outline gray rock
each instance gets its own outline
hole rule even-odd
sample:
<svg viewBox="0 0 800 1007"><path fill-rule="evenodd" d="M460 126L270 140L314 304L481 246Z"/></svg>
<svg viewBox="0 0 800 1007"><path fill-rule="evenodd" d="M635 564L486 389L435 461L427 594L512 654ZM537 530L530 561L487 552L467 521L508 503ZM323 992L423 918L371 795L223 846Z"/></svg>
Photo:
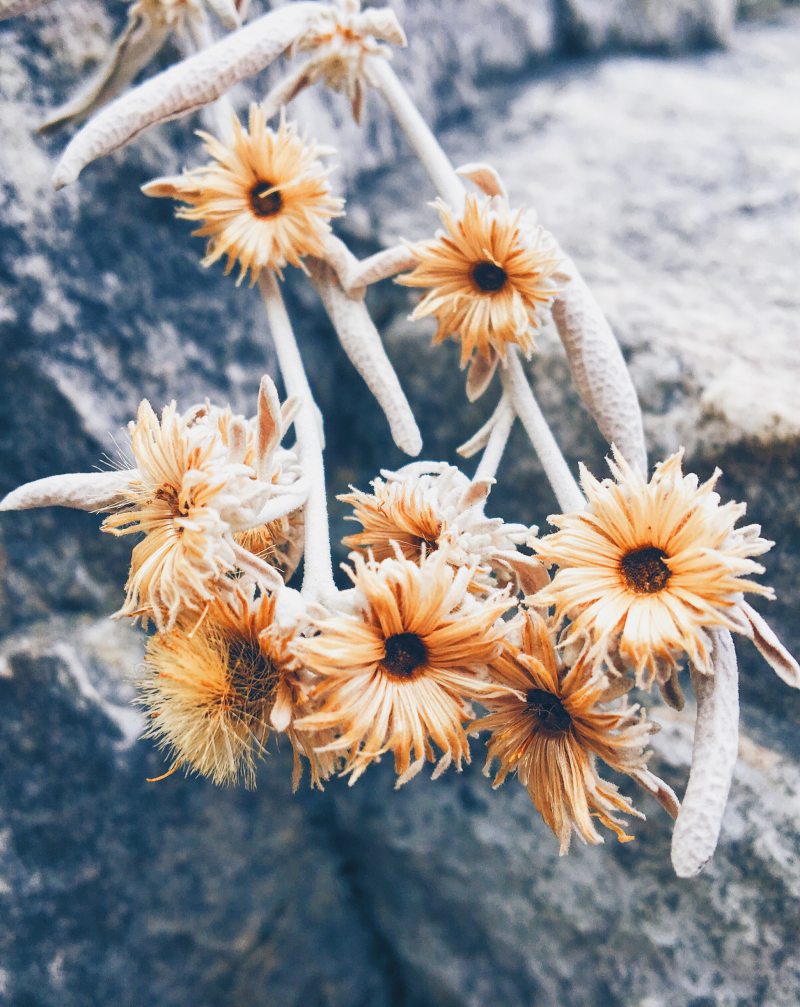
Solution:
<svg viewBox="0 0 800 1007"><path fill-rule="evenodd" d="M160 757L136 737L127 677L141 659L141 640L130 628L94 619L119 607L127 546L97 533L91 514L3 514L0 523L0 631L7 631L0 744L4 817L0 861L0 997L15 1005L153 1004L458 1007L481 1003L722 1007L796 1004L800 816L796 735L800 703L742 643L744 745L718 856L700 880L676 881L669 866L669 822L651 802L635 844L576 850L563 860L515 781L493 795L477 766L434 783L420 778L395 795L388 764L374 769L352 790L337 781L324 794L290 797L286 751L270 756L257 795L221 790L177 775L155 786L143 782L164 769ZM778 545L765 561L780 598L767 613L788 644L800 651L798 560L797 290L792 269L800 251L797 145L800 116L786 99L800 85L800 22L794 13L735 31L726 50L669 60L651 54L719 43L730 33L730 5L696 2L463 3L457 25L447 4L407 2L401 11L414 47L395 61L457 162L485 158L501 167L515 202L533 204L583 270L620 336L642 399L654 458L686 444L694 470L724 469L723 496L742 499ZM120 430L141 397L187 404L207 396L250 409L260 373L275 366L257 298L197 264L200 246L167 205L138 196L138 184L197 159L190 121L173 123L87 170L79 185L53 196L47 178L63 139L34 140L30 129L97 63L123 11L86 0L56 4L0 28L0 347L6 367L0 402L0 493L31 477L89 467L125 445ZM344 102L314 92L297 107L323 138L338 134L350 210L342 231L363 255L387 241L428 236L435 225L430 187L374 100L363 135L346 121ZM327 419L331 494L401 462L376 407L336 345L309 287L292 276L288 291L314 388ZM368 296L421 423L428 456L456 460L454 448L484 421L496 392L474 407L466 403L455 347L430 348L430 326L408 324L409 293L386 283ZM599 472L605 447L580 406L556 339L546 331L531 370L538 395L572 463L582 458ZM492 506L505 517L542 523L555 505L521 432L516 431ZM680 793L689 757L691 710L679 718L659 709L658 767ZM653 52L601 61L597 54L626 47ZM333 505L336 536L344 532L344 507Z"/></svg>

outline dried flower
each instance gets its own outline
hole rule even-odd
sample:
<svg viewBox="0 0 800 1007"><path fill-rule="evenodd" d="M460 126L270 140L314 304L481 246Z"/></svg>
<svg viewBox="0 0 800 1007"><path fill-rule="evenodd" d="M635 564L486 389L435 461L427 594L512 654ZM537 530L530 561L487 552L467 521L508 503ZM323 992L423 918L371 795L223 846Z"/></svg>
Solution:
<svg viewBox="0 0 800 1007"><path fill-rule="evenodd" d="M360 0L342 0L337 6L321 6L317 17L309 29L292 45L291 54L311 52L313 57L299 70L292 93L284 96L287 101L305 87L321 80L331 89L345 94L350 102L354 119L359 122L362 114L365 84L369 82L368 57L388 57L392 54L380 42L387 42L402 46L407 45L405 35L393 11L387 8L362 10Z"/></svg>
<svg viewBox="0 0 800 1007"><path fill-rule="evenodd" d="M485 360L504 359L508 344L518 345L528 356L535 349L532 330L539 327L544 311L550 304L556 291L551 279L557 264L548 236L542 229L523 224L523 210L512 213L503 197L479 197L469 194L461 216L440 200L436 204L445 228L432 240L412 246L420 262L412 272L398 277L397 282L407 286L428 288L425 295L410 317L414 320L434 315L439 325L433 343L440 343L449 336L461 338L461 365L465 366L475 350Z"/></svg>
<svg viewBox="0 0 800 1007"><path fill-rule="evenodd" d="M556 617L573 619L569 635L585 632L595 641L595 651L610 654L616 649L620 657L632 664L640 682L664 681L683 651L699 670L711 674L709 628L718 627L753 635L743 607L742 592L753 592L772 598L772 590L746 578L764 571L751 557L765 553L773 544L761 538L759 526L734 527L746 505L731 502L723 505L714 490L720 471L701 485L695 475L682 475L682 449L657 466L649 483L615 451L610 465L614 480L597 481L584 467L581 482L589 502L585 511L554 516L548 520L561 530L533 543L540 559L559 568L551 584L536 598L543 603L556 604Z"/></svg>
<svg viewBox="0 0 800 1007"><path fill-rule="evenodd" d="M533 531L522 524L506 524L500 519L487 518L483 511L488 487L475 487L459 469L444 463L421 462L408 465L396 472L386 471L372 482L373 494L368 494L355 489L338 498L354 507L353 519L363 525L363 531L345 538L344 545L372 554L379 561L394 556L398 547L404 557L416 562L436 551L442 552L454 567L468 566L474 570L472 590L485 590L496 586L498 577L503 585L510 579L510 570L542 570L538 561L517 551L517 546L527 541Z"/></svg>
<svg viewBox="0 0 800 1007"><path fill-rule="evenodd" d="M152 718L145 735L157 740L160 748L167 748L175 759L175 765L208 777L216 784L244 783L249 788L255 787L256 757L262 757L276 711L294 749L295 787L300 777L301 755L311 758L312 784L320 786L336 767L335 756L316 756L308 741L322 742L327 739L305 736L299 744L291 725L295 709L298 668L288 646L292 633L275 625L275 596L263 596L253 603L240 591L229 601L216 601L199 627L180 625L169 633L150 638L146 656L147 674L139 684L142 704Z"/></svg>
<svg viewBox="0 0 800 1007"><path fill-rule="evenodd" d="M399 557L374 563L354 554L354 569L348 571L356 587L358 602L356 613L335 613L316 622L317 635L297 642L295 649L299 659L321 678L312 695L320 703L318 712L296 722L296 730L336 730L339 739L322 749L344 753L351 784L386 751L393 752L399 787L418 773L426 760L434 761L434 743L442 752L434 776L444 771L453 761L459 770L463 760L469 761L468 741L462 723L471 716L467 700L498 691L480 677L488 661L496 656L507 627L499 618L513 604L503 595L479 602L468 598L469 569L454 571L442 555L434 554L421 565Z"/></svg>
<svg viewBox="0 0 800 1007"><path fill-rule="evenodd" d="M141 533L145 536L133 549L125 602L119 614L153 619L161 631L172 628L182 610L200 611L217 597L230 597L236 588L230 574L241 570L276 588L281 582L279 572L236 542L236 534L278 520L303 504L302 486L296 461L287 451L283 453L283 470L276 461L282 426L265 399L276 399L273 385L265 377L259 401L259 416L252 423L262 434L258 447L259 459L246 465L248 421L205 405L179 415L174 403L164 409L160 421L146 400L140 405L136 421L129 426L135 469L120 501L102 524L102 530L118 536ZM287 455L294 464L286 465ZM288 481L280 481L283 472Z"/></svg>
<svg viewBox="0 0 800 1007"><path fill-rule="evenodd" d="M492 787L500 786L510 772L515 772L544 820L558 838L562 855L568 851L573 831L585 842L596 844L604 841L592 822L593 816L614 832L621 843L632 840L617 812L643 818L613 784L600 778L596 765L597 757L615 770L633 777L654 792L657 783L670 798L671 811L678 806L673 794L646 769L648 736L656 729L635 707L624 703L604 704L609 681L597 672L585 649L570 666L561 660L556 649L555 625L529 612L523 625L521 649L509 644L490 667L490 678L514 691L480 700L491 712L468 727L470 731L490 730L485 774L489 776L495 759L499 764Z"/></svg>
<svg viewBox="0 0 800 1007"><path fill-rule="evenodd" d="M323 256L331 218L342 214L343 200L330 194L327 170L317 158L332 152L300 137L295 126L282 119L277 131L270 129L258 104L250 107L249 130L233 119L234 137L228 144L208 134L200 133L213 162L173 178L157 179L142 187L146 195L172 198L189 204L176 212L179 217L204 222L193 234L210 237L203 265L208 267L226 255L226 276L238 261L240 284L249 270L254 284L263 268L280 272L288 264L303 268L303 256Z"/></svg>

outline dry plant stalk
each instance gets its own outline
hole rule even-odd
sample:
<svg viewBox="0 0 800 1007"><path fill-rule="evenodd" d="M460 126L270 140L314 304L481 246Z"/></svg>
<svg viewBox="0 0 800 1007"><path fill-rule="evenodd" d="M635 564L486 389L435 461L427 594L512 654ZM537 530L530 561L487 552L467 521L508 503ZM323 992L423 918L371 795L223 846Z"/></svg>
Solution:
<svg viewBox="0 0 800 1007"><path fill-rule="evenodd" d="M156 414L146 401L129 427L132 462L119 470L51 476L12 491L0 510L61 505L103 513L103 532L137 536L120 616L153 623L139 699L151 718L146 733L185 771L252 787L271 732L287 733L294 755L293 786L307 763L313 787L340 773L353 782L390 752L400 787L432 761L435 777L470 760L470 736L488 732L486 773L497 762L494 787L515 773L566 854L572 837L603 843L598 825L629 842L625 816L644 817L598 770L600 762L626 775L676 818L672 860L679 876L696 875L714 852L735 762L738 713L736 660L730 633L748 636L786 684L800 688L800 668L743 594L772 595L754 558L771 548L756 525L737 527L746 505L721 502L714 485L682 471L682 450L657 465L649 480L639 402L613 332L572 261L530 211L514 208L496 170L477 161L455 170L390 66L388 44L405 45L405 34L389 8L361 10L359 1L292 3L238 28L246 4L205 0L231 34L213 41L200 0L178 11L173 0L135 0L127 29L89 91L48 124L94 115L68 144L53 177L57 188L74 181L85 166L158 123L217 103L218 135L200 134L210 162L142 186L144 194L178 201L177 216L200 224L195 233L208 239L203 267L225 260L259 287L288 397L282 406L272 378L263 377L253 418L210 403ZM337 590L332 573L321 416L312 396L280 286L286 268L300 269L316 290L346 352L381 406L396 444L412 457L422 449L419 429L363 298L366 287L389 278L422 291L410 319L436 318L435 342L458 341L468 398L475 401L499 376L499 402L489 421L459 450L464 457L481 456L472 478L445 462L415 461L339 498L352 507L350 590ZM322 150L287 118L286 106L300 91L319 83L344 94L359 122L369 88L384 100L431 179L442 229L359 261L331 229L345 202L331 190ZM598 480L583 468L580 486L546 422L520 358L535 354L535 332L551 318L556 323L578 392L611 447L611 479ZM563 513L548 517L553 534L485 516L486 506L515 420L520 419ZM657 685L667 703L682 706L681 670L687 664L694 684L698 713L693 762L684 803L647 767L654 724L627 693ZM231 86L252 76L283 55L300 59L249 114L247 127L223 103ZM167 36L187 23L202 25L193 54L113 101ZM35 8L35 0L0 3L0 19ZM288 583L303 558L303 585Z"/></svg>

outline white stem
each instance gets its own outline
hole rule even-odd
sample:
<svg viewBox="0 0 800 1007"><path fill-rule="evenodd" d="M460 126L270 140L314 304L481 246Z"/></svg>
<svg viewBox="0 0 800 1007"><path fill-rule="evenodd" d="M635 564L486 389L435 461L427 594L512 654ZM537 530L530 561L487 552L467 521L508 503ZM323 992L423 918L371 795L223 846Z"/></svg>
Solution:
<svg viewBox="0 0 800 1007"><path fill-rule="evenodd" d="M498 467L504 453L516 416L515 412L505 393L501 399L495 414L495 420L487 443L473 478L473 482L495 479Z"/></svg>
<svg viewBox="0 0 800 1007"><path fill-rule="evenodd" d="M388 60L376 57L370 60L369 77L370 81L382 95L426 171L441 198L457 211L462 207L466 193L465 188L449 159L395 73Z"/></svg>
<svg viewBox="0 0 800 1007"><path fill-rule="evenodd" d="M501 366L501 379L505 390L536 452L562 511L567 512L584 510L585 500L577 482L573 476L545 418L542 413L524 372L515 347L511 346L508 350L506 363Z"/></svg>
<svg viewBox="0 0 800 1007"><path fill-rule="evenodd" d="M442 199L455 209L462 208L466 193L463 182L387 60L372 59L370 65L370 81L383 96ZM566 511L584 509L585 500L562 454L526 380L515 349L512 345L509 349L507 365L502 368L503 383L515 411L521 420L536 451L561 507Z"/></svg>
<svg viewBox="0 0 800 1007"><path fill-rule="evenodd" d="M317 411L287 311L276 279L272 271L263 271L259 283L280 368L288 396L300 398L302 403L294 421L299 457L304 472L310 482L309 494L304 508L305 528L303 594L315 600L321 600L336 591L332 569L323 454Z"/></svg>

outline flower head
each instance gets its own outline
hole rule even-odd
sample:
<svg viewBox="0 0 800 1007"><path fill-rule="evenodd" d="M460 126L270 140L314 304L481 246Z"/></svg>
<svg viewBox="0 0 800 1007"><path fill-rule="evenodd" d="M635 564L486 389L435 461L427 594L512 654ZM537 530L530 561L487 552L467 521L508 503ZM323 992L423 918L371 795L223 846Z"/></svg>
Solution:
<svg viewBox="0 0 800 1007"><path fill-rule="evenodd" d="M316 756L309 743L327 740L326 736L298 740L290 724L297 708L308 708L301 700L300 670L288 647L292 633L275 625L275 596L263 596L254 603L239 591L231 601L215 601L202 623L192 628L183 625L149 640L146 658L146 675L140 683L141 702L152 718L146 734L172 753L177 764L221 784L242 782L249 787L255 786L256 759L264 753L271 726L286 730L295 753L295 787L300 776L301 754L311 759L312 783L318 786L335 769L336 759L331 755Z"/></svg>
<svg viewBox="0 0 800 1007"><path fill-rule="evenodd" d="M441 552L453 566L473 568L473 590L486 590L508 582L512 571L523 566L540 566L537 561L517 551L517 546L527 541L532 530L521 524L506 524L500 519L487 518L484 513L486 486L480 492L460 470L451 465L424 462L410 464L396 472L382 471L383 478L373 479L371 495L355 489L338 499L354 506L353 519L362 525L363 531L343 539L345 545L371 554L379 561L394 556L398 548L404 557L417 562L436 551Z"/></svg>
<svg viewBox="0 0 800 1007"><path fill-rule="evenodd" d="M747 577L764 571L751 557L765 553L773 544L761 538L759 526L734 527L745 511L745 505L731 502L723 505L714 489L719 471L701 485L695 475L682 475L682 450L658 465L649 483L629 466L616 451L610 466L615 480L596 481L584 468L581 481L589 503L584 511L549 518L559 531L533 543L541 560L559 567L550 585L537 596L537 601L556 605L556 617L572 619L570 635L586 632L595 643L595 650L607 655L616 651L623 660L631 663L640 681L664 680L676 663L676 657L685 652L698 670L711 674L709 628L717 627L752 634L741 610L743 591L772 597L772 591Z"/></svg>
<svg viewBox="0 0 800 1007"><path fill-rule="evenodd" d="M246 464L248 420L223 413L226 422L220 423L220 412L207 405L179 414L174 403L164 409L159 420L147 401L141 402L136 421L129 426L134 469L120 499L103 522L102 530L118 536L143 534L132 551L131 568L121 614L153 620L161 631L172 628L183 610L200 612L217 597L231 597L237 587L230 575L240 570L276 587L282 582L277 570L236 541L236 535L252 528L258 529L302 506L303 499L291 492L301 484L296 458L276 445L282 431L262 445L258 461ZM261 395L258 423L267 423Z"/></svg>
<svg viewBox="0 0 800 1007"><path fill-rule="evenodd" d="M296 730L334 730L339 737L325 749L343 753L351 784L387 750L393 753L400 786L434 758L434 744L442 751L435 775L454 762L459 769L463 760L469 761L468 741L462 725L471 716L467 700L497 691L481 677L489 660L496 656L507 627L499 618L512 605L506 596L473 602L468 593L470 570L453 571L442 555L432 555L421 565L402 558L388 559L379 564L355 555L351 574L358 600L355 612L330 615L316 622L317 635L296 642L295 653L321 679L311 695L319 704L318 712L296 722Z"/></svg>
<svg viewBox="0 0 800 1007"><path fill-rule="evenodd" d="M411 316L414 320L434 315L439 323L434 342L438 343L451 336L461 339L461 365L466 365L475 350L486 360L505 358L507 345L516 344L529 356L535 347L532 330L537 328L556 291L551 278L558 264L546 233L523 219L523 210L512 213L503 197L480 197L469 194L461 217L441 201L436 204L445 228L432 240L413 245L419 263L413 271L398 278L397 282L407 286L426 288L427 292Z"/></svg>
<svg viewBox="0 0 800 1007"><path fill-rule="evenodd" d="M254 103L250 109L248 131L234 118L232 140L227 144L206 133L200 133L213 162L172 179L157 179L142 188L146 195L171 197L187 204L176 212L179 217L204 223L194 234L210 238L203 264L208 267L226 255L226 275L239 263L239 284L250 270L252 284L264 268L280 272L288 264L303 268L303 256L322 256L331 218L342 214L343 200L331 195L327 170L317 158L331 152L301 138L295 125L282 120L276 131L268 127L263 111Z"/></svg>
<svg viewBox="0 0 800 1007"><path fill-rule="evenodd" d="M635 777L651 791L655 780L646 768L646 744L655 727L637 715L638 707L620 703L605 705L608 680L597 673L585 650L570 667L561 660L555 646L555 626L529 612L523 625L521 648L507 643L502 655L491 664L490 678L514 691L480 700L491 712L471 725L469 729L490 731L485 772L488 776L495 760L500 764L492 786L499 787L510 772L515 772L543 819L559 839L561 855L568 851L573 832L590 844L603 842L593 822L593 817L616 834L621 843L631 840L616 812L642 817L614 785L600 778L595 762L599 758L614 770Z"/></svg>

